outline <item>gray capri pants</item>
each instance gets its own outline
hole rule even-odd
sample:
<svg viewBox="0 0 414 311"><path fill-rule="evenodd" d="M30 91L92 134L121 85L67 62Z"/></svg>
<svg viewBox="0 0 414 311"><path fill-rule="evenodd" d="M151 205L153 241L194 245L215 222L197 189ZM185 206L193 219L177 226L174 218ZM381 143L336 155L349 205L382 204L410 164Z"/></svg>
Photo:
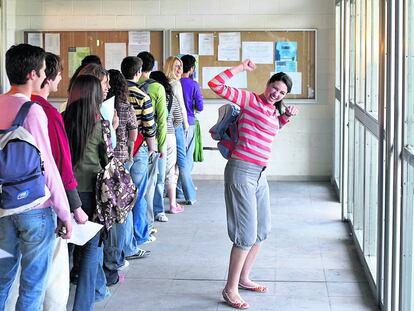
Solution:
<svg viewBox="0 0 414 311"><path fill-rule="evenodd" d="M271 229L271 217L269 193L269 188L264 171L265 167L259 166L242 160L230 159L227 163L224 174L225 184L225 199L227 215L227 221L228 235L235 246L247 250L253 245L266 239Z"/></svg>

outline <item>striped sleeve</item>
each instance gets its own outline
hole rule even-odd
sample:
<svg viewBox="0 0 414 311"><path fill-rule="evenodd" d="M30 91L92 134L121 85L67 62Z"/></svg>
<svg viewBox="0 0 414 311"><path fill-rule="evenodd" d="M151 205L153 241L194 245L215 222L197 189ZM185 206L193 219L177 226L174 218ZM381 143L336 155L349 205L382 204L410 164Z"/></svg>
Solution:
<svg viewBox="0 0 414 311"><path fill-rule="evenodd" d="M211 80L208 82L208 86L210 87L212 91L221 97L232 102L233 103L239 105L243 109L245 104L249 99L250 93L244 90L239 89L226 85L224 81L231 79L233 76L232 72L227 68L225 71L217 75Z"/></svg>
<svg viewBox="0 0 414 311"><path fill-rule="evenodd" d="M142 122L142 130L144 137L154 137L156 134L156 127L154 119L154 111L152 103L150 97L146 95L143 100L142 110L142 114L141 118Z"/></svg>

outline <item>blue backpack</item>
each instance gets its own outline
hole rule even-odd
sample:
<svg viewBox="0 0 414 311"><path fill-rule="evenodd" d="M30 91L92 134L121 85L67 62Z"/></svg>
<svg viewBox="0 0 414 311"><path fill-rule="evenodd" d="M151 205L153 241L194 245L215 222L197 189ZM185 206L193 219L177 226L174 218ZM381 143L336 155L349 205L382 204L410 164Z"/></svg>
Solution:
<svg viewBox="0 0 414 311"><path fill-rule="evenodd" d="M218 141L217 146L221 154L224 158L229 159L235 147L238 140L238 126L237 122L240 114L240 107L236 105L232 104L225 104L219 108L219 115L217 123L209 130L209 132L214 140Z"/></svg>
<svg viewBox="0 0 414 311"><path fill-rule="evenodd" d="M35 207L43 203L51 196L45 184L44 168L39 149L38 149L32 136L22 125L30 108L34 102L28 101L22 105L11 127L7 129L0 130L0 217L20 213Z"/></svg>

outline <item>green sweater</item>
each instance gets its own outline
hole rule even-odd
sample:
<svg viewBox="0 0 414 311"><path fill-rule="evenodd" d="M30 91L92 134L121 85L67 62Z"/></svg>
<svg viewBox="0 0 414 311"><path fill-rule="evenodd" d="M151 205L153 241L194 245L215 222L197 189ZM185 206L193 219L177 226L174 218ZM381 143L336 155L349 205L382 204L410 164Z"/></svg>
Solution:
<svg viewBox="0 0 414 311"><path fill-rule="evenodd" d="M100 120L95 123L94 129L87 142L85 152L80 162L74 169L74 173L76 178L78 182L78 186L77 188L79 192L95 192L96 183L97 175L103 166L105 166L108 162L105 143L103 137L101 121Z"/></svg>
<svg viewBox="0 0 414 311"><path fill-rule="evenodd" d="M158 147L158 151L162 153L166 154L166 150L167 120L168 113L167 109L166 96L164 87L158 82L155 82L148 85L148 95L150 96L153 106L155 115L156 131L156 135ZM141 77L138 82L140 85L148 79L144 77Z"/></svg>

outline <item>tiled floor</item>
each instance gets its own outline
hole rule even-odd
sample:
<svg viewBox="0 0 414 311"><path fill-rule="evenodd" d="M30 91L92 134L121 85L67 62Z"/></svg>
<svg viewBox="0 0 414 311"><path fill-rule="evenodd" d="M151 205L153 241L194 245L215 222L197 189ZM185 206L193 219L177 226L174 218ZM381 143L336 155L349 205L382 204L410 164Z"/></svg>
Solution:
<svg viewBox="0 0 414 311"><path fill-rule="evenodd" d="M250 303L250 310L311 311L354 311L377 310L351 240L348 235L346 224L340 222L340 205L336 202L334 193L328 183L295 182L270 182L273 230L270 238L264 243L253 273L253 278L262 282L269 286L269 292L265 294L256 294L249 292L242 292L243 297ZM187 207L185 213L177 215L169 215L170 221L166 223L156 223L159 230L156 241L145 248L152 250L152 254L149 258L131 261L128 269L122 272L126 274L125 283L111 288L112 296L104 301L97 304L95 310L134 311L159 311L174 310L178 311L225 310L233 310L222 302L221 293L226 275L229 252L231 244L227 236L224 199L223 198L223 181L197 181L198 191L198 201L196 205Z"/></svg>

